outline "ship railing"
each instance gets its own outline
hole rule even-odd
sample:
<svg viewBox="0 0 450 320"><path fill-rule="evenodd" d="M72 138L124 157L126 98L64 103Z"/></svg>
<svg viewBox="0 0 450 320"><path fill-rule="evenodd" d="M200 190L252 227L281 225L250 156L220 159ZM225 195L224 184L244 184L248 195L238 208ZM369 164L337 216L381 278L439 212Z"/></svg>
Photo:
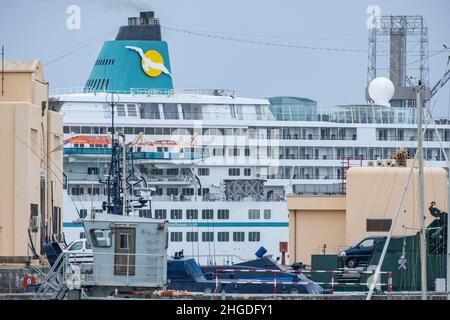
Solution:
<svg viewBox="0 0 450 320"><path fill-rule="evenodd" d="M346 287L357 286L355 287L365 286L368 288L373 284L368 280L375 274L375 270L370 271L358 269L321 270L306 270L294 271L297 273L307 274L316 273L321 273L330 274L332 280L318 282L313 280L305 281L293 281L277 280L278 274L288 272L292 273L293 271L285 269L281 269L247 268L243 269L237 268L233 268L227 269L216 269L216 288L219 288L223 284L274 284L274 294L277 294L277 285L304 285L313 284L330 287L330 293L335 294L335 287L340 286ZM236 273L234 272L253 273L273 273L273 280L245 279L247 280L226 280L220 279L220 274L225 273ZM387 275L387 282L377 282L375 285L376 288L386 287L386 293L391 296L392 292L392 271L380 271L380 275ZM348 275L350 274L357 275L370 274L366 282L352 281L342 278L343 282L336 278L339 275Z"/></svg>
<svg viewBox="0 0 450 320"><path fill-rule="evenodd" d="M90 88L80 87L68 87L66 88L56 88L50 90L50 96L54 96L70 94L106 94L111 93L133 95L140 95L151 96L155 95L159 96L163 95L188 94L204 95L213 96L224 96L235 97L235 91L228 89L161 89L137 88L132 88L129 90L98 90Z"/></svg>
<svg viewBox="0 0 450 320"><path fill-rule="evenodd" d="M157 287L161 287L166 284L167 274L167 257L163 254L147 254L125 253L99 253L95 252L93 259L93 263L81 263L81 283L88 286L97 285L120 286Z"/></svg>

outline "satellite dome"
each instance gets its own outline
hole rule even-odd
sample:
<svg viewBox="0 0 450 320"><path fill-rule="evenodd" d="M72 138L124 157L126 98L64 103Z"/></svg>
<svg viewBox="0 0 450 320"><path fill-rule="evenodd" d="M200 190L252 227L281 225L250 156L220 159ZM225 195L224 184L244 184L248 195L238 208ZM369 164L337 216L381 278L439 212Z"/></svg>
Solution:
<svg viewBox="0 0 450 320"><path fill-rule="evenodd" d="M389 107L391 106L390 101L394 95L395 89L394 85L391 80L385 77L379 77L371 81L368 88L368 92L370 97L374 102L377 105Z"/></svg>

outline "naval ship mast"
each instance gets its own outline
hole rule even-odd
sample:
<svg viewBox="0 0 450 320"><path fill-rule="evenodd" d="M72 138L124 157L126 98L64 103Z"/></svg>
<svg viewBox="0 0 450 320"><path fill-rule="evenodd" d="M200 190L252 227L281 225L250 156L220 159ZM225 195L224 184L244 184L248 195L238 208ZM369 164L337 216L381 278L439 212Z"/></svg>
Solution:
<svg viewBox="0 0 450 320"><path fill-rule="evenodd" d="M130 152L132 166L132 170L128 178L126 175L126 163L127 157L125 139L125 135L116 131L115 122L115 111L116 101L119 102L119 95L111 90L106 96L106 100L111 109L111 157L109 171L104 180L99 178L100 182L106 185L107 189L107 201L103 202L102 209L110 214L121 215L128 215L130 211L135 208L143 208L147 203L151 203L149 199L145 199L141 196L135 199L132 196L128 197L128 189L132 189L133 185L143 182L146 187L145 179L141 178L132 185L127 180L134 175L133 156L133 152ZM136 201L139 203L132 205L132 201Z"/></svg>

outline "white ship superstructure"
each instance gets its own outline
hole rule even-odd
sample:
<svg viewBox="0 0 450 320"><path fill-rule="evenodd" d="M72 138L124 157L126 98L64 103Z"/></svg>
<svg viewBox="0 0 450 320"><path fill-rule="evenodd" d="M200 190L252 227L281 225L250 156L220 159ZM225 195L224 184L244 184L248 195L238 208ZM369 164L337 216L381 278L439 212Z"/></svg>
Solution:
<svg viewBox="0 0 450 320"><path fill-rule="evenodd" d="M253 258L259 247L263 246L276 257L280 256L279 243L288 241L288 212L285 201L287 194L345 194L345 176L349 166L380 165L376 160L387 157L400 148L409 148L413 157L416 146L415 109L407 107L387 107L369 104L320 107L315 101L297 97L276 97L265 99L239 98L234 92L225 90L198 90L178 91L172 89L172 74L149 68L129 46L142 48L147 58L157 60L170 71L167 44L161 41L157 19L141 14L141 26L146 32L135 32L136 22L132 17L128 27L122 27L115 41L106 43L84 88L52 91L51 107L64 115L64 169L67 180L64 207L64 228L67 242L84 236L82 226L75 221L91 212L103 212L103 204L107 199L106 189L100 181L108 174L111 151L111 110L108 92L116 92L115 125L128 144L127 167L129 171L131 161L136 174L146 182L133 186L132 193L150 198L151 202L131 212L139 216L169 220L169 255L183 249L184 255L198 257L201 262L221 263ZM430 166L446 166L438 136L444 141L450 141L450 126L444 121L437 121L428 127L425 137L425 158Z"/></svg>

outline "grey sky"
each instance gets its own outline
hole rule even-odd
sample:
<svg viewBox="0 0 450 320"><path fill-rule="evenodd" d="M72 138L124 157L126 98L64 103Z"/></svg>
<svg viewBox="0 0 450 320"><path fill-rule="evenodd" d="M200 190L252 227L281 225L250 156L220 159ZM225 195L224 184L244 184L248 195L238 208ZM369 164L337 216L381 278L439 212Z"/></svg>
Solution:
<svg viewBox="0 0 450 320"><path fill-rule="evenodd" d="M139 11L144 9L155 10L163 26L198 31L218 33L225 36L263 41L313 46L358 49L367 49L366 7L370 4L379 5L382 15L395 14L423 14L429 29L430 52L442 49L442 44L450 45L450 0L345 0L283 1L251 0L229 0L225 1L195 0L120 1L112 0L3 0L0 15L0 43L5 45L7 59L38 59L48 62L76 48L75 53L47 65L44 71L53 88L83 86L104 41L114 39L117 29L127 23L128 16L137 16ZM322 105L328 105L363 102L366 83L367 53L352 53L326 52L264 46L205 38L167 30L163 30L163 37L168 42L175 88L223 88L234 89L241 95L253 97L264 97L278 95L304 96L316 100ZM81 7L81 30L68 30L66 26L66 7L72 3ZM440 76L446 60L445 53L430 58L430 81L433 85ZM437 109L437 114L448 116L450 89L448 84L439 97Z"/></svg>

